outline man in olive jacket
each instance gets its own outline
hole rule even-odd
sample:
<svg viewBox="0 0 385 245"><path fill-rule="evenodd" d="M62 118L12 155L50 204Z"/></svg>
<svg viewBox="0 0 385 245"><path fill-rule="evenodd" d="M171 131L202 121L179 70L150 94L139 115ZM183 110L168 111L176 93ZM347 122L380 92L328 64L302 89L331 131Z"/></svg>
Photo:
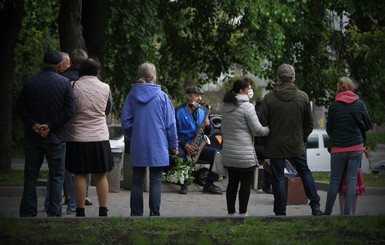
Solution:
<svg viewBox="0 0 385 245"><path fill-rule="evenodd" d="M311 109L308 96L305 92L298 90L294 84L295 80L295 72L293 67L287 64L283 64L278 68L277 73L278 84L273 91L265 96L262 106L262 114L261 121L264 126L269 126L270 132L264 145L263 153L270 161L272 172L272 185L274 196L274 211L275 215L286 215L286 201L284 171L285 163L285 159L289 160L295 166L298 173L301 178L307 196L309 200L313 215L321 215L320 206L319 202L320 198L318 194L312 174L308 167L306 155L306 144L308 135L312 132L313 126L313 121L311 113Z"/></svg>

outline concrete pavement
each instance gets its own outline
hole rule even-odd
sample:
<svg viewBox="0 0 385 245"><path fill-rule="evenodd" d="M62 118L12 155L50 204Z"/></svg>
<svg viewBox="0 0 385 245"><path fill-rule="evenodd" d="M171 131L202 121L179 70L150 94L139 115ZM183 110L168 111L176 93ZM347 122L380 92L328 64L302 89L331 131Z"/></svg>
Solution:
<svg viewBox="0 0 385 245"><path fill-rule="evenodd" d="M227 215L226 198L225 193L221 195L202 194L202 187L194 184L190 185L188 194L184 195L178 194L179 186L167 183L163 183L163 188L161 208L160 212L162 217L222 217ZM367 192L358 197L358 206L357 215L385 215L385 188L368 188ZM23 187L0 187L0 215L5 217L14 218L19 217L18 211L22 193ZM248 208L248 214L251 216L273 216L273 195L264 193L258 190L252 190L251 193ZM130 191L121 189L119 193L109 193L108 201L109 217L130 217ZM287 205L287 216L307 216L311 215L311 208L307 205ZM91 186L89 190L89 196L95 205L91 206L86 206L86 217L98 217L98 204L95 186ZM45 212L43 212L44 206L45 186L37 186L38 204L38 217L42 218L47 217ZM321 210L324 210L327 192L327 184L317 183L318 193L321 199ZM149 216L148 201L148 192L144 192L144 216ZM339 202L337 197L334 207L334 213L331 215L339 215ZM74 214L66 214L66 206L63 206L63 218L71 218L75 216ZM226 181L215 182L224 190L226 189ZM13 169L22 168L22 164L15 164L13 164ZM237 202L236 207L239 207ZM43 168L47 167L43 165Z"/></svg>
<svg viewBox="0 0 385 245"><path fill-rule="evenodd" d="M175 191L162 192L161 217L222 217L227 215L226 200L225 193L222 195L216 195L204 194L198 191L192 191L185 195L177 194L179 187L175 185ZM15 187L11 188L3 187L0 190L0 215L11 218L19 218L18 211L21 198L22 187ZM361 195L358 200L358 208L357 215L385 215L385 194L375 191L376 195ZM273 216L273 196L259 191L252 190L249 202L248 213L251 216ZM126 217L130 217L130 191L122 190L118 193L109 193L108 206L109 212L109 216ZM312 214L309 205L287 205L287 216L308 216ZM93 206L86 206L86 217L98 217L98 204L95 187L91 186L89 191L89 195L94 204ZM44 187L38 186L38 217L45 218L46 214L43 210L44 197L45 191ZM144 216L148 216L149 212L148 205L148 192L144 192ZM321 210L324 210L327 191L318 191L321 198ZM334 215L339 215L339 203L337 198L334 208ZM71 218L75 216L74 214L65 214L66 206L63 206L63 218Z"/></svg>

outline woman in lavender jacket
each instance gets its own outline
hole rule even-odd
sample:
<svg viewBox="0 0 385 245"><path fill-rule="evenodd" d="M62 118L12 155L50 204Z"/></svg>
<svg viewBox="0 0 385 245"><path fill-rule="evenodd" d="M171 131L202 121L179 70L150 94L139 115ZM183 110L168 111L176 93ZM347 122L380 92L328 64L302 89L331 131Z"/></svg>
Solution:
<svg viewBox="0 0 385 245"><path fill-rule="evenodd" d="M131 89L123 106L121 119L124 136L130 141L130 163L133 169L133 178L130 202L131 216L143 216L143 184L145 175L146 167L150 168L150 195L149 200L150 216L160 216L161 190L161 184L163 168L169 165L169 152L176 155L178 154L178 144L174 111L174 108L166 93L161 91L160 85L156 85L156 69L154 65L150 63L145 63L139 66L138 73L139 80Z"/></svg>

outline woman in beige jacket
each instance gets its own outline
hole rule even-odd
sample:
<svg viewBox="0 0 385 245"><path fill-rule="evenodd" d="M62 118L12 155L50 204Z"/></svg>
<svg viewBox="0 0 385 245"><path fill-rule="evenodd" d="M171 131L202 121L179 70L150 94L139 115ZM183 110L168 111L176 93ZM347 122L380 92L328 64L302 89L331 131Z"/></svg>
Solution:
<svg viewBox="0 0 385 245"><path fill-rule="evenodd" d="M75 175L75 182L76 216L85 216L85 212L84 208L87 188L86 179L86 175L91 173L95 181L99 204L99 216L107 216L107 211L108 183L106 173L112 170L113 166L113 162L109 140L109 135L106 118L111 109L111 97L109 85L100 81L97 77L100 71L100 62L96 59L90 58L83 62L79 70L79 80L73 82L73 86L76 104L76 110L75 115L69 123L69 127L67 139L66 164L66 169Z"/></svg>

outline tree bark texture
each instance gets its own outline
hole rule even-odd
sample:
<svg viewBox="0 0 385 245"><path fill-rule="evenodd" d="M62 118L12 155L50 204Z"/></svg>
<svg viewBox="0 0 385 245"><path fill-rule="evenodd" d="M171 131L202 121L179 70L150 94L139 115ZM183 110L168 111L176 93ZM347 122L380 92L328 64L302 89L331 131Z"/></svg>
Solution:
<svg viewBox="0 0 385 245"><path fill-rule="evenodd" d="M107 0L83 0L82 22L83 30L83 37L84 37L89 57L98 57L98 58L104 68L105 43L106 20L107 12Z"/></svg>
<svg viewBox="0 0 385 245"><path fill-rule="evenodd" d="M0 10L0 89L1 93L0 100L0 114L2 119L0 121L0 172L7 172L11 170L12 134L12 85L14 77L14 61L15 49L19 34L22 27L22 23L24 7L24 0L5 0L2 4L4 5Z"/></svg>
<svg viewBox="0 0 385 245"><path fill-rule="evenodd" d="M87 51L85 43L83 36L83 30L81 22L82 22L82 0L61 0L60 6L59 17L59 32L61 52L62 51L70 53L75 49L79 48Z"/></svg>

